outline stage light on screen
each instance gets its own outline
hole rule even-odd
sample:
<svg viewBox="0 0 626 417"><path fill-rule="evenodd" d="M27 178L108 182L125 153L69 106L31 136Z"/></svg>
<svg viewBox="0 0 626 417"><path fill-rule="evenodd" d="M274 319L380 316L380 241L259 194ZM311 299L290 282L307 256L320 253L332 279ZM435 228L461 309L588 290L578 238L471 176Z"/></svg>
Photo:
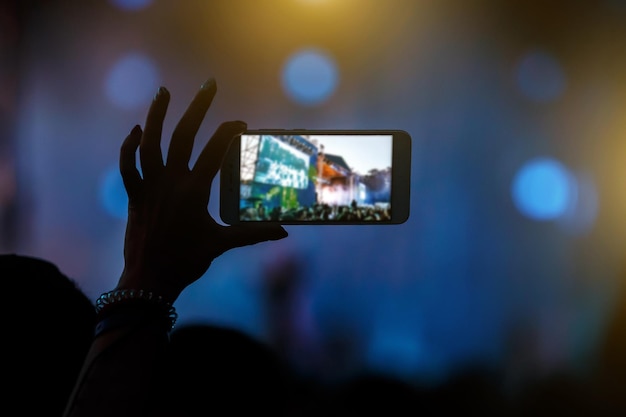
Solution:
<svg viewBox="0 0 626 417"><path fill-rule="evenodd" d="M121 175L117 166L113 166L105 170L101 176L99 192L100 202L105 212L111 216L118 219L127 219L128 204L128 200Z"/></svg>
<svg viewBox="0 0 626 417"><path fill-rule="evenodd" d="M113 5L123 10L131 11L135 11L144 9L151 5L154 2L151 0L109 0Z"/></svg>
<svg viewBox="0 0 626 417"><path fill-rule="evenodd" d="M512 184L512 195L515 205L521 213L530 218L537 220L553 220L564 214L571 203L575 184L570 173L565 166L556 160L545 157L540 157L527 162L517 173Z"/></svg>
<svg viewBox="0 0 626 417"><path fill-rule="evenodd" d="M546 52L540 51L532 51L523 56L516 69L516 79L517 85L522 94L533 101L542 102L548 102L557 99L564 93L566 86L566 76L561 66L556 58Z"/></svg>
<svg viewBox="0 0 626 417"><path fill-rule="evenodd" d="M144 108L151 101L159 86L160 78L157 67L151 59L140 53L129 53L118 61L110 71L105 83L105 89L107 97L117 106L123 109L130 110L138 108Z"/></svg>
<svg viewBox="0 0 626 417"><path fill-rule="evenodd" d="M337 67L334 60L331 56L319 49L304 49L290 56L283 67L282 74L282 84L284 91L290 99L299 104L307 106L313 106L321 104L330 98L335 91L337 86L339 77Z"/></svg>

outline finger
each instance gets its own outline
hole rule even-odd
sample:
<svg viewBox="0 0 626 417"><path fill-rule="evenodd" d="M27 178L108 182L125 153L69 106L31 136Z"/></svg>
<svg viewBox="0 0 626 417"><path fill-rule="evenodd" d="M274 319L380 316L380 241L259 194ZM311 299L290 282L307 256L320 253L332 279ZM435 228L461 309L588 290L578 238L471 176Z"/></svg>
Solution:
<svg viewBox="0 0 626 417"><path fill-rule="evenodd" d="M193 148L194 140L207 111L211 104L216 93L216 85L215 80L211 78L203 84L177 125L173 133L168 152L167 161L168 168L179 169L189 169L189 161Z"/></svg>
<svg viewBox="0 0 626 417"><path fill-rule="evenodd" d="M217 173L228 150L234 138L239 137L247 128L247 123L240 121L232 121L222 123L205 146L199 156L193 169L195 177L206 183L209 190L211 186L212 181Z"/></svg>
<svg viewBox="0 0 626 417"><path fill-rule="evenodd" d="M164 87L160 87L149 109L140 146L140 158L141 166L144 178L156 175L163 169L163 160L161 148L161 140L163 124L170 98L169 91Z"/></svg>
<svg viewBox="0 0 626 417"><path fill-rule="evenodd" d="M122 144L120 152L119 165L120 173L129 199L135 196L141 184L141 176L136 166L136 152L140 143L142 135L142 131L139 125L136 125L131 131Z"/></svg>
<svg viewBox="0 0 626 417"><path fill-rule="evenodd" d="M280 225L276 224L260 224L258 225L243 225L227 226L226 229L227 240L232 248L247 246L267 241L273 241L280 240L287 237L288 235L287 231Z"/></svg>

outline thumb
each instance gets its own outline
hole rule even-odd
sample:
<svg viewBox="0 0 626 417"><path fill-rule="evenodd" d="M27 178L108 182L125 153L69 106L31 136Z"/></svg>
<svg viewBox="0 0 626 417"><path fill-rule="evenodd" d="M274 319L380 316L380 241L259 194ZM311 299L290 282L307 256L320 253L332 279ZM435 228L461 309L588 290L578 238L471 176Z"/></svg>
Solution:
<svg viewBox="0 0 626 417"><path fill-rule="evenodd" d="M238 247L247 246L262 242L280 240L287 237L288 235L287 231L280 225L276 224L253 224L248 225L235 225L227 228L228 234L228 240L231 244L232 247Z"/></svg>

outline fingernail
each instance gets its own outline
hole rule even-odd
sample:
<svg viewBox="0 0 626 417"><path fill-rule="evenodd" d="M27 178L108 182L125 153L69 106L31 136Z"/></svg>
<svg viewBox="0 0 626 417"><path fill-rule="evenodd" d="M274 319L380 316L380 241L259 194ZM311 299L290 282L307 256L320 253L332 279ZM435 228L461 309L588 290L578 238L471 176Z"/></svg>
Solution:
<svg viewBox="0 0 626 417"><path fill-rule="evenodd" d="M165 96L170 93L169 92L165 87L161 86L156 93L154 98L155 100Z"/></svg>
<svg viewBox="0 0 626 417"><path fill-rule="evenodd" d="M210 78L204 82L201 86L202 91L203 90L207 90L214 89L216 88L216 83L214 78Z"/></svg>

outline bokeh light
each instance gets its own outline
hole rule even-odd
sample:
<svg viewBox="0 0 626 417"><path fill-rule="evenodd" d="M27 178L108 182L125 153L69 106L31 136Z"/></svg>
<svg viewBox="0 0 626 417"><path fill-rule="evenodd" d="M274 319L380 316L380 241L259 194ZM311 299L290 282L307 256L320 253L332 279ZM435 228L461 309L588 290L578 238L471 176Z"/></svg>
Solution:
<svg viewBox="0 0 626 417"><path fill-rule="evenodd" d="M530 218L538 220L551 220L559 217L568 209L568 205L572 199L573 185L570 174L566 167L556 160L546 157L539 157L526 163L515 176L512 186L512 194L514 202L520 212Z"/></svg>
<svg viewBox="0 0 626 417"><path fill-rule="evenodd" d="M408 334L402 332L386 331L381 330L371 342L366 353L369 366L378 372L385 373L401 378L405 378L409 380L425 366L422 362L426 361L423 349L420 345L420 341Z"/></svg>
<svg viewBox="0 0 626 417"><path fill-rule="evenodd" d="M136 11L141 10L146 8L152 4L153 0L109 0L113 5L123 10L132 11Z"/></svg>
<svg viewBox="0 0 626 417"><path fill-rule="evenodd" d="M128 200L122 179L117 166L113 166L105 170L101 176L99 194L102 207L106 213L115 218L124 220L127 218Z"/></svg>
<svg viewBox="0 0 626 417"><path fill-rule="evenodd" d="M566 86L566 78L565 74L556 58L546 52L537 50L527 53L520 61L516 70L516 78L518 87L524 96L534 101L541 102L547 102L557 99L564 93Z"/></svg>
<svg viewBox="0 0 626 417"><path fill-rule="evenodd" d="M575 181L572 182L570 203L568 209L559 219L559 223L565 231L573 235L582 235L590 231L593 227L598 214L599 206L599 198L597 188L591 175L587 174L572 174Z"/></svg>
<svg viewBox="0 0 626 417"><path fill-rule="evenodd" d="M117 106L123 109L130 110L138 108L144 108L150 101L156 92L159 85L160 77L157 67L151 59L140 53L129 53L115 63L108 75L105 85L107 97Z"/></svg>
<svg viewBox="0 0 626 417"><path fill-rule="evenodd" d="M334 61L329 55L318 49L304 49L290 56L283 68L282 75L282 85L285 92L292 100L299 104L310 106L318 105L326 101L335 92L339 79L338 70Z"/></svg>

